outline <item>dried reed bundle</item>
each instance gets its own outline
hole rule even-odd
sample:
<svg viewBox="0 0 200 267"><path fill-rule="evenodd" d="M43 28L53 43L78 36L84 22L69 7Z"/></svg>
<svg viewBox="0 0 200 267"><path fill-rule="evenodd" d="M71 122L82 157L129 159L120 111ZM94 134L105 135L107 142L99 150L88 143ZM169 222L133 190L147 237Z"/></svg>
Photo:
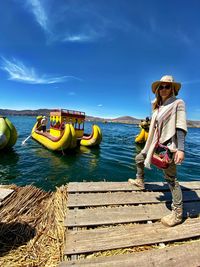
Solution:
<svg viewBox="0 0 200 267"><path fill-rule="evenodd" d="M65 235L65 230L63 226L64 218L66 214L67 192L67 185L56 189L56 192L52 193L46 192L33 186L26 186L24 187L11 187L16 191L3 202L3 206L0 211L0 266L13 266L17 267L34 266L50 267L56 266L62 260Z"/></svg>

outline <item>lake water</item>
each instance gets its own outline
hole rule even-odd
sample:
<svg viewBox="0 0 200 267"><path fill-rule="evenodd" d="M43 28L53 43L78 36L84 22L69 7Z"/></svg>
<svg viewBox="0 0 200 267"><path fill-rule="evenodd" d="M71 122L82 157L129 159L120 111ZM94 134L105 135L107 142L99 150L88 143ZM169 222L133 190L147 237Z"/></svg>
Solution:
<svg viewBox="0 0 200 267"><path fill-rule="evenodd" d="M17 129L19 137L17 142L12 151L8 152L4 152L0 151L0 184L9 184L14 183L18 185L22 185L33 184L46 190L55 190L55 187L74 181L122 181L127 181L128 178L135 177L136 169L134 158L141 148L134 143L134 136L139 133L139 128L135 125L107 123L98 123L102 130L103 135L103 139L99 148L95 148L79 147L74 151L64 155L49 151L30 138L25 145L20 144L29 135L36 120L35 117L13 116L9 118L13 123ZM200 129L189 128L186 140L186 157L184 163L178 167L178 179L184 181L200 180ZM146 181L163 181L163 172L154 168L151 170L146 170ZM90 133L92 129L92 123L85 122L85 132Z"/></svg>

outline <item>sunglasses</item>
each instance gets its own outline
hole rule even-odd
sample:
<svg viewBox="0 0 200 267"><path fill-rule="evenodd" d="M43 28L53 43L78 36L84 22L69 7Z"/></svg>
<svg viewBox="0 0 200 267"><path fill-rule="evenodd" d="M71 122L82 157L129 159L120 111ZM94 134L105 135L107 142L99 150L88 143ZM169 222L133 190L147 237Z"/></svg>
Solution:
<svg viewBox="0 0 200 267"><path fill-rule="evenodd" d="M166 89L168 90L171 89L171 85L169 84L165 85L161 85L159 86L159 90Z"/></svg>

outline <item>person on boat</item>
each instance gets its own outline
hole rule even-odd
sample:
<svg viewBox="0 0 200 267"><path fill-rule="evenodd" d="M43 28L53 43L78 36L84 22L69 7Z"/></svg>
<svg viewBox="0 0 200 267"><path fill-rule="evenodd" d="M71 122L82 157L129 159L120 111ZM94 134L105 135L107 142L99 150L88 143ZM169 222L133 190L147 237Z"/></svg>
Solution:
<svg viewBox="0 0 200 267"><path fill-rule="evenodd" d="M141 189L145 189L144 178L144 166L150 169L151 159L156 145L158 141L162 144L166 145L172 153L173 159L168 168L163 170L165 178L169 186L172 196L172 213L163 217L160 221L166 226L174 226L182 222L183 210L182 192L177 177L176 165L180 165L183 161L185 155L184 150L185 138L187 131L185 104L183 100L176 98L181 87L180 83L174 81L173 77L169 75L165 75L160 80L153 83L152 86L152 90L156 97L153 103L153 112L147 141L143 150L135 157L137 170L136 179L129 179L129 183L133 184Z"/></svg>
<svg viewBox="0 0 200 267"><path fill-rule="evenodd" d="M140 121L142 122L146 122L147 124L150 120L148 116L145 118L145 121L143 120Z"/></svg>
<svg viewBox="0 0 200 267"><path fill-rule="evenodd" d="M150 120L149 117L146 117L145 120L141 120L140 126L144 129L148 131L149 129L150 124Z"/></svg>
<svg viewBox="0 0 200 267"><path fill-rule="evenodd" d="M149 125L150 125L150 118L147 116L145 119L146 124Z"/></svg>
<svg viewBox="0 0 200 267"><path fill-rule="evenodd" d="M48 121L46 116L43 116L41 120L41 125L43 133L44 132L46 132L46 128L47 124Z"/></svg>

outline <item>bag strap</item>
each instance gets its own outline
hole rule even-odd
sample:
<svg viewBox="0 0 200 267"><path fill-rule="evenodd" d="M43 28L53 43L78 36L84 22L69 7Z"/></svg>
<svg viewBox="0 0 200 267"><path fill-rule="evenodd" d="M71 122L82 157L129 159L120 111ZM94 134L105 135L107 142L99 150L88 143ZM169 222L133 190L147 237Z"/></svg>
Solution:
<svg viewBox="0 0 200 267"><path fill-rule="evenodd" d="M156 123L156 124L158 136L157 144L159 144L159 146L168 150L168 147L160 143L160 134L157 120ZM159 111L159 106L158 108L158 112L156 118L157 118Z"/></svg>
<svg viewBox="0 0 200 267"><path fill-rule="evenodd" d="M156 118L156 127L158 135L158 137L157 144L161 142L158 140L160 140L160 136L158 124L157 118L159 113L159 107L161 106L158 106L158 110Z"/></svg>

